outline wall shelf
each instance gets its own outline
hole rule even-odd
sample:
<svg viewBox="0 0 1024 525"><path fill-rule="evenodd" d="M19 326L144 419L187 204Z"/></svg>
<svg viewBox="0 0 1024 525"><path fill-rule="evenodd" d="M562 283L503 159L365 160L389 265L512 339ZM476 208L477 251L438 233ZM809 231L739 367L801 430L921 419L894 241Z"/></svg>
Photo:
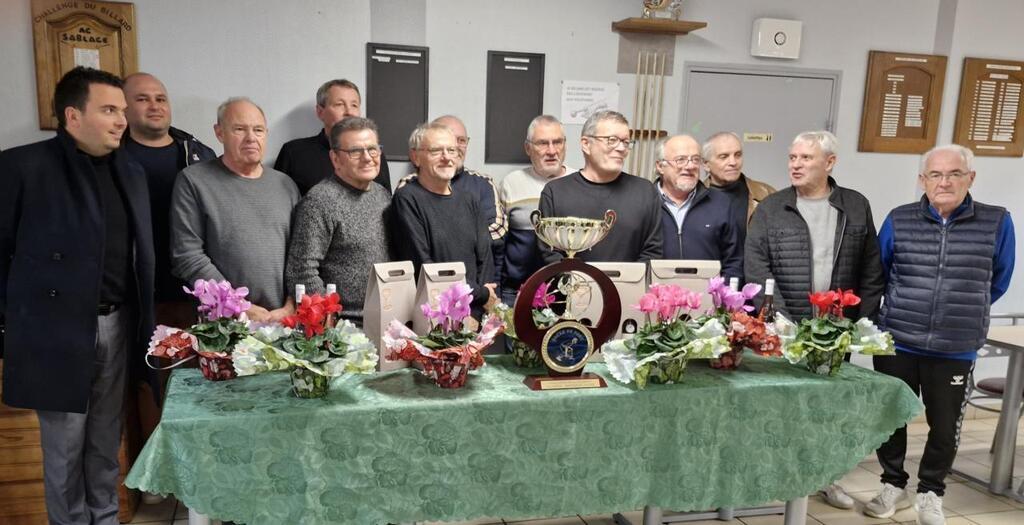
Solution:
<svg viewBox="0 0 1024 525"><path fill-rule="evenodd" d="M612 23L612 30L620 32L625 32L659 34L669 34L684 35L707 26L707 22L687 21L666 19L633 17L625 19Z"/></svg>

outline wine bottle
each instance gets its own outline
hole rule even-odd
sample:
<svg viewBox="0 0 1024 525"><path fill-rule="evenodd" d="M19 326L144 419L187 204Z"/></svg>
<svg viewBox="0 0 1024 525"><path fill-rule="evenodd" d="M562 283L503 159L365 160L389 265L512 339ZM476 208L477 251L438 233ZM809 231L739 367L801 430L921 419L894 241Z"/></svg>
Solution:
<svg viewBox="0 0 1024 525"><path fill-rule="evenodd" d="M325 284L325 295L328 296L337 293L337 288L336 284L332 283ZM325 322L327 327L334 327L337 321L336 316L333 312L326 317Z"/></svg>
<svg viewBox="0 0 1024 525"><path fill-rule="evenodd" d="M731 277L729 281L729 288L733 291L738 291L739 289L739 278L737 277Z"/></svg>
<svg viewBox="0 0 1024 525"><path fill-rule="evenodd" d="M765 280L764 295L764 300L758 315L759 319L765 322L773 322L775 318L776 313L773 302L774 291L775 283L774 279L769 278Z"/></svg>
<svg viewBox="0 0 1024 525"><path fill-rule="evenodd" d="M295 291L294 295L296 307L296 309L301 302L306 293L306 288L304 284L295 284Z"/></svg>

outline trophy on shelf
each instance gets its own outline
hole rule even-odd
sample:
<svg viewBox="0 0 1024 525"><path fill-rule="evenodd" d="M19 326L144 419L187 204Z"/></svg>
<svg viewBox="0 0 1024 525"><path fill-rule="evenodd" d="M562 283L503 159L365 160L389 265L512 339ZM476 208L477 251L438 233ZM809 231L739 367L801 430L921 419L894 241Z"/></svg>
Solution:
<svg viewBox="0 0 1024 525"><path fill-rule="evenodd" d="M533 390L543 390L606 387L603 377L582 371L593 351L616 333L621 313L621 303L614 284L602 271L574 257L578 252L588 250L606 237L616 220L615 211L607 210L603 220L572 217L555 217L541 218L539 211L534 211L531 217L537 236L554 249L565 253L565 259L541 268L522 285L515 303L513 318L518 338L538 351L548 371L547 376L528 376L523 382ZM538 327L533 318L533 300L541 286L551 286L559 298L554 305L559 312L557 320L545 327ZM579 309L575 303L581 301L588 302L592 296L590 288L595 283L598 287L604 302L600 317L592 327L585 324L575 316Z"/></svg>

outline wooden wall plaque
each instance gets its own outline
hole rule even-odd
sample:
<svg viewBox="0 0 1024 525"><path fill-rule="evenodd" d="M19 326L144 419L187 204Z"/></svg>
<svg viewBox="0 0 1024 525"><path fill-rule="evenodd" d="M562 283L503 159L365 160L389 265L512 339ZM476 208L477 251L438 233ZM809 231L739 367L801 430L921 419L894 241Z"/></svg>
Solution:
<svg viewBox="0 0 1024 525"><path fill-rule="evenodd" d="M1024 62L1016 61L966 57L964 61L961 85L957 109L953 141L971 149L978 156L995 156L1024 157L1024 111L1021 104L1022 87L1024 83Z"/></svg>
<svg viewBox="0 0 1024 525"><path fill-rule="evenodd" d="M937 135L947 57L943 56L875 51L870 51L859 140L857 151L895 153L923 153L935 145Z"/></svg>
<svg viewBox="0 0 1024 525"><path fill-rule="evenodd" d="M101 69L122 77L138 70L138 60L134 6L130 3L71 0L32 0L31 5L32 12L39 122L41 129L57 129L58 123L52 107L53 93L57 82L68 71L79 65Z"/></svg>

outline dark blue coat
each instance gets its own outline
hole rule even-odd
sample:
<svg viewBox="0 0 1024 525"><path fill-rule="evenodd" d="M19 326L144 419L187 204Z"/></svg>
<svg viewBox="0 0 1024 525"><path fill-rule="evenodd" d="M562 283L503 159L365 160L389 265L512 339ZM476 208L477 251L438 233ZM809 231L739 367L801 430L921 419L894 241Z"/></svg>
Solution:
<svg viewBox="0 0 1024 525"><path fill-rule="evenodd" d="M3 402L14 407L85 413L93 376L105 230L99 190L89 159L76 152L75 141L61 130L55 138L8 150L0 154L0 315L6 318L5 351L3 371ZM129 353L129 379L137 379L145 370L143 362L146 344L152 332L154 261L147 182L142 168L127 156L114 152L113 171L125 196L135 247L134 274L137 292L137 342Z"/></svg>
<svg viewBox="0 0 1024 525"><path fill-rule="evenodd" d="M710 190L699 182L694 189L696 193L685 217L681 229L677 227L673 214L663 199L661 218L664 248L663 259L715 260L720 262L722 275L743 278L743 231L744 225L735 223L734 217L738 215L732 211L733 200L723 193ZM660 179L655 183L660 186Z"/></svg>

